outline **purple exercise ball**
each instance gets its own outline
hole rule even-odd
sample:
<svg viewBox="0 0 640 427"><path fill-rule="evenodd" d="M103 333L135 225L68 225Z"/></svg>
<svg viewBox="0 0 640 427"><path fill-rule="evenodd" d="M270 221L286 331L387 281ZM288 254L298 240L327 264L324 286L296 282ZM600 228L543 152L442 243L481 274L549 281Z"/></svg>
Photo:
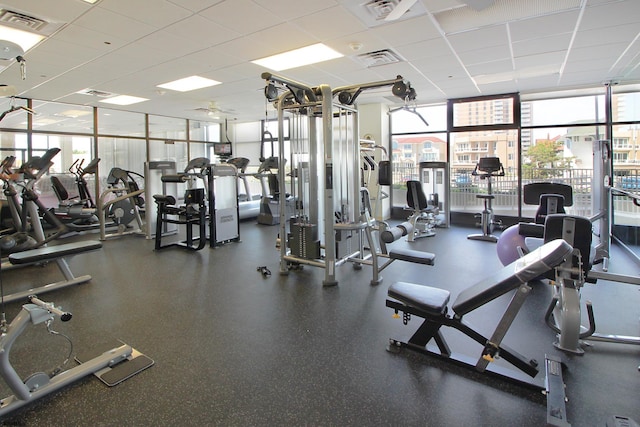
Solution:
<svg viewBox="0 0 640 427"><path fill-rule="evenodd" d="M497 253L501 263L505 266L517 260L520 256L518 250L518 246L526 250L525 237L519 234L519 224L511 226L502 232L497 243Z"/></svg>

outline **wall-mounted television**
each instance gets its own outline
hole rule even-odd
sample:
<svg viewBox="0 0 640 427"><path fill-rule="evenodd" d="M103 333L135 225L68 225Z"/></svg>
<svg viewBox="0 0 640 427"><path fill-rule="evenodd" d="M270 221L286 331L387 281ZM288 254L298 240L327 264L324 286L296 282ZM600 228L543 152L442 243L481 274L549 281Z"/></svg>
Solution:
<svg viewBox="0 0 640 427"><path fill-rule="evenodd" d="M219 142L213 144L214 153L216 156L223 157L230 157L232 154L232 146L231 142Z"/></svg>

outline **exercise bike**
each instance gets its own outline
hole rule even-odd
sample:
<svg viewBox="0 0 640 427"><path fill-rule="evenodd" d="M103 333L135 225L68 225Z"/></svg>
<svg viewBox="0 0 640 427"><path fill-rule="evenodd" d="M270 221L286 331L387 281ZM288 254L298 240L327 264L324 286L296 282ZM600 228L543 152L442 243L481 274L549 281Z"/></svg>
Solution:
<svg viewBox="0 0 640 427"><path fill-rule="evenodd" d="M482 179L487 179L487 194L479 194L475 197L483 200L484 208L481 214L475 215L481 219L479 224L482 230L482 234L472 234L467 236L468 239L492 242L496 243L499 239L492 234L495 227L501 225L501 221L495 221L492 206L492 202L495 197L492 192L492 178L495 176L504 176L505 174L502 163L498 157L484 157L479 159L472 173L473 176L478 176Z"/></svg>

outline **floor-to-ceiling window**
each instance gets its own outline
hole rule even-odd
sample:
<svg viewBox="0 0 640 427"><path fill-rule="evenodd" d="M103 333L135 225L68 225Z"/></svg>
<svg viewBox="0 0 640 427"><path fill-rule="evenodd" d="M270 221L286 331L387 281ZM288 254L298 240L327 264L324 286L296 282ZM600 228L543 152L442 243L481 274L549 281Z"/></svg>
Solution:
<svg viewBox="0 0 640 427"><path fill-rule="evenodd" d="M612 97L612 132L611 143L613 171L613 186L633 194L640 194L640 94L638 85L631 87L614 87ZM612 202L612 228L613 236L640 258L640 208L637 203L639 201L627 196L614 196Z"/></svg>

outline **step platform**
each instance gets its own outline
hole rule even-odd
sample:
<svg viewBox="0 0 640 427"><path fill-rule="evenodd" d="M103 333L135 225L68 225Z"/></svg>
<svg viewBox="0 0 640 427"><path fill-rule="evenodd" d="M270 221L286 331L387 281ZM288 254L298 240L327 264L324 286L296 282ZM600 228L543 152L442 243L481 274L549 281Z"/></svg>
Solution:
<svg viewBox="0 0 640 427"><path fill-rule="evenodd" d="M128 379L154 365L154 360L136 350L137 349L131 348L131 352L124 360L117 362L112 366L103 368L93 374L108 386L112 387ZM128 345L118 340L114 340L107 343L92 345L92 349L85 352L78 353L75 357L76 362L81 364L90 362L94 358L106 352L114 350Z"/></svg>

